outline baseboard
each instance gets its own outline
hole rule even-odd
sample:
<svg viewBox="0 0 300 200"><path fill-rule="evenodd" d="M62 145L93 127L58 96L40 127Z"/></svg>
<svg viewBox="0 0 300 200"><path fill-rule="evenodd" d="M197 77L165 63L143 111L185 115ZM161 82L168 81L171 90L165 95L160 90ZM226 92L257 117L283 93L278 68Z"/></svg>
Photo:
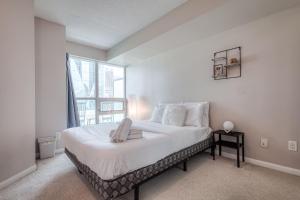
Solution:
<svg viewBox="0 0 300 200"><path fill-rule="evenodd" d="M22 178L31 173L35 171L37 168L37 167L35 163L34 165L24 170L9 178L1 182L0 183L0 190L6 187Z"/></svg>
<svg viewBox="0 0 300 200"><path fill-rule="evenodd" d="M300 169L297 169L273 163L259 160L247 157L245 157L245 161L248 163L259 166L271 169L282 172L294 175L300 176ZM236 159L236 155L234 154L229 153L225 152L222 151L222 156L232 159ZM218 150L216 150L216 155L218 155Z"/></svg>
<svg viewBox="0 0 300 200"><path fill-rule="evenodd" d="M65 151L65 149L64 148L60 148L55 150L55 154L58 154L66 152Z"/></svg>
<svg viewBox="0 0 300 200"><path fill-rule="evenodd" d="M60 148L55 150L55 155L58 154L66 152L65 151L65 149L64 148ZM37 160L40 159L40 153L37 152L36 154L36 158Z"/></svg>

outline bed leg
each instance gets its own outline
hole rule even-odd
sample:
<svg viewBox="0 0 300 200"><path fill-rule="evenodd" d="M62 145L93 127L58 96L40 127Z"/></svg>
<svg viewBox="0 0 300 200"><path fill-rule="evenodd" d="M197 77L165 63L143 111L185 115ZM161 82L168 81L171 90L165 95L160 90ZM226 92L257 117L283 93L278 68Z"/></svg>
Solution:
<svg viewBox="0 0 300 200"><path fill-rule="evenodd" d="M183 163L183 171L185 171L186 173L187 169L187 160L184 160Z"/></svg>
<svg viewBox="0 0 300 200"><path fill-rule="evenodd" d="M135 187L134 192L134 200L139 200L139 185Z"/></svg>

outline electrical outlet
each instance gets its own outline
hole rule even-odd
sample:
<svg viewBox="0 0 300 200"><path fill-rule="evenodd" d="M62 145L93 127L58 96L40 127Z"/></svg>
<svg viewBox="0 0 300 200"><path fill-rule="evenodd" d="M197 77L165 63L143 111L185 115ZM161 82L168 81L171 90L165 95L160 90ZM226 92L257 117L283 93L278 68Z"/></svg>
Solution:
<svg viewBox="0 0 300 200"><path fill-rule="evenodd" d="M297 152L297 141L288 141L288 150Z"/></svg>
<svg viewBox="0 0 300 200"><path fill-rule="evenodd" d="M268 138L261 137L260 146L264 148L268 148Z"/></svg>

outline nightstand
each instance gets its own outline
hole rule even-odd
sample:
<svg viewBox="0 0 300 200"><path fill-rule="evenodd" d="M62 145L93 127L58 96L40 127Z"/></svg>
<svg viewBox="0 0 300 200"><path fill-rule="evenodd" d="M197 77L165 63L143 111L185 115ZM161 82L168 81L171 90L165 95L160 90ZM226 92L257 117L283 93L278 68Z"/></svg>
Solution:
<svg viewBox="0 0 300 200"><path fill-rule="evenodd" d="M228 133L227 133L223 130L216 130L218 131L213 131L213 137L214 145L219 145L219 156L223 155L222 154L222 146L223 146L235 149L237 150L237 166L239 169L240 165L240 148L242 148L242 159L243 163L245 161L244 154L245 153L244 148L244 133L242 132L232 131ZM225 139L221 137L224 136L233 137L235 138L235 142L224 140ZM215 141L215 135L219 136L218 137L218 141ZM241 141L240 143L240 139L241 137Z"/></svg>

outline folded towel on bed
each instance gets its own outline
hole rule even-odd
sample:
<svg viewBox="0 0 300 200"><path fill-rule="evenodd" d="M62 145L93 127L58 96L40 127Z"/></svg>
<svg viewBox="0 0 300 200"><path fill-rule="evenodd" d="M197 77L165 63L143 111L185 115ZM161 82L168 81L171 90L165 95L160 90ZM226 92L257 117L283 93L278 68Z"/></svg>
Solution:
<svg viewBox="0 0 300 200"><path fill-rule="evenodd" d="M116 130L112 130L110 133L110 135L111 141L116 143L123 142L127 140L132 123L132 120L128 118L124 118L126 119L123 119Z"/></svg>
<svg viewBox="0 0 300 200"><path fill-rule="evenodd" d="M131 128L129 132L129 135L134 135L139 134L139 135L143 133L144 132L140 129Z"/></svg>
<svg viewBox="0 0 300 200"><path fill-rule="evenodd" d="M143 137L143 131L139 129L130 129L129 134L127 139L129 140L134 139L139 139Z"/></svg>
<svg viewBox="0 0 300 200"><path fill-rule="evenodd" d="M127 140L138 139L142 138L143 136L143 131L139 129L130 129L127 137ZM116 130L112 130L110 133L110 135L112 142L119 143L119 142L123 142L126 140L118 140L114 138L116 138L115 133L116 135Z"/></svg>
<svg viewBox="0 0 300 200"><path fill-rule="evenodd" d="M134 135L128 135L128 138L126 139L130 140L135 139L139 139L143 138L143 135L141 134L138 134Z"/></svg>

